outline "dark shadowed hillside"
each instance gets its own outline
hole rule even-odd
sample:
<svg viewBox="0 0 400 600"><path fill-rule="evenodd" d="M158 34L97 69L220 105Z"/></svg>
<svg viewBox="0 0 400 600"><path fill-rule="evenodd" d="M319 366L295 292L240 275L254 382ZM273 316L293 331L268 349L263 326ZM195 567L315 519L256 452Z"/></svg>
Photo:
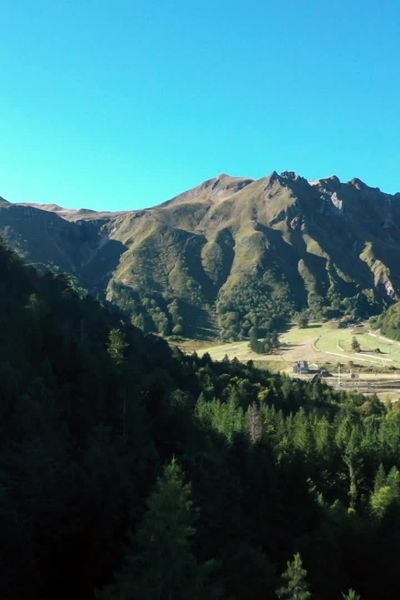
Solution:
<svg viewBox="0 0 400 600"><path fill-rule="evenodd" d="M259 600L283 598L280 590L296 585L311 590L314 599L336 600L352 586L364 600L391 600L398 581L398 557L400 550L400 419L398 406L384 407L376 398L336 392L319 382L309 384L255 369L236 360L213 363L209 357L184 356L157 337L143 335L120 316L79 291L67 275L46 273L38 274L0 246L0 596L6 600L65 600L75 598L86 600L212 600ZM286 566L295 554L292 569Z"/></svg>

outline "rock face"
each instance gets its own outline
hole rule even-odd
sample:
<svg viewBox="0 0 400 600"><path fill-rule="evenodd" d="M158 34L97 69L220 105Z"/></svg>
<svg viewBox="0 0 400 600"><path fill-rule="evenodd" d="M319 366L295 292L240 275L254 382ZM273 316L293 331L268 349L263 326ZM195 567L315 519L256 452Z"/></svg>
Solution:
<svg viewBox="0 0 400 600"><path fill-rule="evenodd" d="M212 335L225 328L227 319L242 318L250 324L260 305L260 297L279 302L284 295L293 310L310 307L314 310L342 311L348 306L363 304L366 312L397 298L400 291L400 197L388 195L355 179L343 184L334 176L310 182L289 170L256 180L220 175L152 209L114 213L66 210L55 205L13 205L3 200L0 204L0 235L29 261L43 263L52 262L77 275L90 290L101 293L133 312L141 325L146 321L161 332L184 332L190 335ZM241 313L244 303L248 312Z"/></svg>

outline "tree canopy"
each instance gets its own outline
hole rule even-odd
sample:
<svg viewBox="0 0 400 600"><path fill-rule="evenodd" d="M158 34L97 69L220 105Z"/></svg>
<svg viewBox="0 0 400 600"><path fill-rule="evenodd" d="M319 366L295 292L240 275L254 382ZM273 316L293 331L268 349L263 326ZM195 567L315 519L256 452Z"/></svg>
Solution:
<svg viewBox="0 0 400 600"><path fill-rule="evenodd" d="M313 597L334 600L355 589L363 600L391 599L398 582L397 556L400 552L400 409L356 393L337 392L319 382L309 384L234 361L212 362L208 356L185 355L156 336L146 335L130 324L121 312L82 293L62 273L41 272L24 266L16 256L0 246L0 595L6 599L63 600L133 594L133 598L179 597L182 589L188 597L218 597L235 600L276 598L275 590L291 591L296 582L304 594L311 590ZM296 557L299 553L307 568L307 575Z"/></svg>

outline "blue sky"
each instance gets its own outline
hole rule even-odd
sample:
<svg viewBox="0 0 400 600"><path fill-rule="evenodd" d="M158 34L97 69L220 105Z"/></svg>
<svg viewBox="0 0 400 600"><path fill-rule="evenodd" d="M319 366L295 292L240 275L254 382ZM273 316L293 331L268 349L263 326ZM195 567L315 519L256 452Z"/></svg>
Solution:
<svg viewBox="0 0 400 600"><path fill-rule="evenodd" d="M310 179L335 174L345 181L355 176L388 192L400 191L400 2L394 1L294 0L287 1L239 0L2 0L1 7L0 66L0 195L12 201L53 202L66 206L116 210L152 206L221 172L258 178L275 170L293 169Z"/></svg>

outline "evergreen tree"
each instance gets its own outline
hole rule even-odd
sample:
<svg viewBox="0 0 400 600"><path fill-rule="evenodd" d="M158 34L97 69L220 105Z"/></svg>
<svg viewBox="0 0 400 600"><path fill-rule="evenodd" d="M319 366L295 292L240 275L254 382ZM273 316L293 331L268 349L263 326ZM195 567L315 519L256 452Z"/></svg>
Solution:
<svg viewBox="0 0 400 600"><path fill-rule="evenodd" d="M342 595L343 599L346 600L361 600L361 598L353 589L349 589L347 593L343 594Z"/></svg>
<svg viewBox="0 0 400 600"><path fill-rule="evenodd" d="M377 491L386 484L386 475L384 467L382 463L380 463L374 480L374 491Z"/></svg>
<svg viewBox="0 0 400 600"><path fill-rule="evenodd" d="M134 326L144 331L146 330L146 321L144 316L143 313L138 313L133 315L131 321L133 326Z"/></svg>
<svg viewBox="0 0 400 600"><path fill-rule="evenodd" d="M381 518L383 517L390 506L399 502L400 494L400 476L399 471L396 466L393 466L386 477L382 465L380 465L375 480L373 493L371 494L370 503L372 511L375 515Z"/></svg>
<svg viewBox="0 0 400 600"><path fill-rule="evenodd" d="M128 343L127 343L123 333L120 329L114 328L109 332L108 346L107 348L110 355L116 365L120 368L126 361L126 351L128 347Z"/></svg>
<svg viewBox="0 0 400 600"><path fill-rule="evenodd" d="M307 600L312 596L308 590L308 585L306 580L307 572L303 567L301 557L298 552L294 556L292 561L287 561L287 569L282 575L282 586L276 592L278 598L286 600Z"/></svg>
<svg viewBox="0 0 400 600"><path fill-rule="evenodd" d="M349 440L346 446L343 458L344 463L346 464L348 469L349 487L348 491L349 501L349 507L355 510L359 492L360 474L362 470L363 462L361 448L362 430L357 426L353 426L350 432Z"/></svg>
<svg viewBox="0 0 400 600"><path fill-rule="evenodd" d="M254 444L258 442L262 439L263 427L261 413L260 409L257 402L253 402L249 409L249 433L251 442Z"/></svg>
<svg viewBox="0 0 400 600"><path fill-rule="evenodd" d="M107 349L110 356L117 369L121 382L121 426L123 439L126 439L127 402L126 372L127 360L127 350L129 346L122 331L118 328L114 328L109 332L108 345Z"/></svg>
<svg viewBox="0 0 400 600"><path fill-rule="evenodd" d="M297 320L299 328L306 328L308 325L309 321L308 316L306 312L301 312L298 316Z"/></svg>
<svg viewBox="0 0 400 600"><path fill-rule="evenodd" d="M123 567L116 577L116 585L97 594L101 600L114 598L120 600L180 600L210 598L215 597L206 582L211 566L211 561L200 566L193 552L193 540L195 533L196 514L191 497L191 485L184 482L183 472L174 458L165 468L148 500L148 507L135 536L131 538L130 548L125 558Z"/></svg>
<svg viewBox="0 0 400 600"><path fill-rule="evenodd" d="M360 344L355 336L352 339L351 345L353 352L358 353L361 351L361 347Z"/></svg>
<svg viewBox="0 0 400 600"><path fill-rule="evenodd" d="M256 327L252 327L249 332L250 336L249 346L252 351L258 353L262 353L263 351L263 347L262 343L258 340L258 331Z"/></svg>

